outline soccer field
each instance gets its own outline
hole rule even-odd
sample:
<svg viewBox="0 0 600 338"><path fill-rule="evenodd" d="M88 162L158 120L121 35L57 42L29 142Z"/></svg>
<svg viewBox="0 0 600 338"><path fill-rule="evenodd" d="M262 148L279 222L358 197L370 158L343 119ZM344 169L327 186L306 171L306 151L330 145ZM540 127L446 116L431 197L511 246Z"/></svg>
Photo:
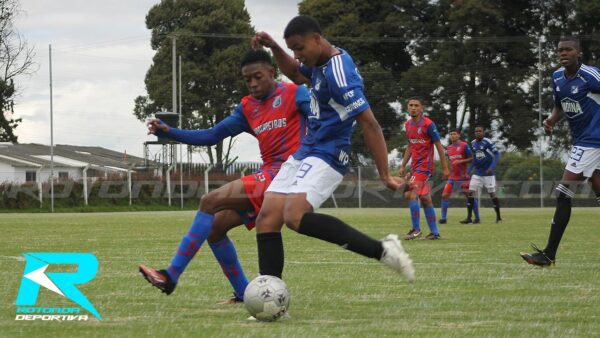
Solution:
<svg viewBox="0 0 600 338"><path fill-rule="evenodd" d="M100 214L0 214L0 281L3 286L0 292L0 336L13 337L22 336L127 337L133 336L254 337L281 336L308 337L331 336L364 337L400 336L447 337L521 336L526 337L574 337L597 336L600 331L600 208L575 208L554 268L542 269L527 265L518 255L519 251L529 250L529 242L545 245L553 209L503 209L504 224L493 224L493 209L482 210L483 225L461 225L457 222L464 217L465 210L456 208L449 211L449 224L441 225L442 240L402 242L416 264L417 282L410 284L376 261L367 259L330 244L284 230L286 265L283 276L292 294L290 319L273 323L250 322L244 305L221 305L216 303L230 296L231 289L207 246L203 246L182 277L174 294L166 296L150 286L140 275L137 267L141 262L156 268L166 266L193 217L193 212L104 213ZM92 252L99 260L99 270L94 280L78 287L104 318L100 322L91 316L88 322L15 321L16 299L25 263L20 257L23 252ZM408 209L329 209L324 211L337 216L376 238L381 238L389 233L405 233L409 228ZM257 275L255 233L239 227L230 233L249 279ZM42 288L36 306L77 307L73 302ZM50 266L47 271L65 271L65 266Z"/></svg>

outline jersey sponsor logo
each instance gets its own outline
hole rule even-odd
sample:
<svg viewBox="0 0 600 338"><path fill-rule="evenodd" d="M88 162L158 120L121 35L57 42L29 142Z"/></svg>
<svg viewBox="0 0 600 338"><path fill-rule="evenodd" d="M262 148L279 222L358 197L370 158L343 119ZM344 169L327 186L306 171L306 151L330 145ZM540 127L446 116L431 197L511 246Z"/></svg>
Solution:
<svg viewBox="0 0 600 338"><path fill-rule="evenodd" d="M351 90L343 94L343 96L344 100L348 100L349 98L353 98L355 95L354 90Z"/></svg>
<svg viewBox="0 0 600 338"><path fill-rule="evenodd" d="M568 118L573 118L580 115L581 114L583 114L583 111L579 103L579 102L569 98L564 98L561 102L561 106L563 110L566 114Z"/></svg>
<svg viewBox="0 0 600 338"><path fill-rule="evenodd" d="M272 106L274 108L276 108L280 106L282 102L281 96L277 96L274 100Z"/></svg>
<svg viewBox="0 0 600 338"><path fill-rule="evenodd" d="M253 129L253 130L256 136L264 132L269 131L274 129L283 128L287 126L287 119L285 118L279 118L281 119L276 119L269 121L266 122L258 126Z"/></svg>
<svg viewBox="0 0 600 338"><path fill-rule="evenodd" d="M344 165L346 165L349 161L349 155L343 150L341 150L339 154L339 158L338 158L340 162Z"/></svg>
<svg viewBox="0 0 600 338"><path fill-rule="evenodd" d="M571 89L571 93L573 94L577 94L578 92L578 86L572 86Z"/></svg>
<svg viewBox="0 0 600 338"><path fill-rule="evenodd" d="M344 110L348 113L349 113L366 103L364 99L363 98L359 98L359 99L355 101L344 107Z"/></svg>
<svg viewBox="0 0 600 338"><path fill-rule="evenodd" d="M481 150L477 150L475 153L475 155L476 159L481 160L485 158L486 156L485 152Z"/></svg>
<svg viewBox="0 0 600 338"><path fill-rule="evenodd" d="M409 139L409 142L412 144L425 144L427 141L424 139L411 139L413 138Z"/></svg>
<svg viewBox="0 0 600 338"><path fill-rule="evenodd" d="M456 154L458 155L453 155L449 156L449 159L453 160L456 159L462 159L462 155L460 154Z"/></svg>

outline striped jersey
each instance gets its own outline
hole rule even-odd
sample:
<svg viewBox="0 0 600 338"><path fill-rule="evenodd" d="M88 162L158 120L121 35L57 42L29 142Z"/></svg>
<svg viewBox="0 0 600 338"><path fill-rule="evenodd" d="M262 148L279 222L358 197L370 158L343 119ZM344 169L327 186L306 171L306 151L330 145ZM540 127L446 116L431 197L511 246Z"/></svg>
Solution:
<svg viewBox="0 0 600 338"><path fill-rule="evenodd" d="M299 70L306 78L310 79L312 87L310 91L310 103L311 113L309 117L309 134L312 138L312 146L309 152L295 154L294 158L301 160L307 156L313 156L323 160L342 175L346 173L350 153L353 124L358 115L369 108L369 104L363 92L364 88L363 81L354 62L351 57L345 50L338 48L339 54L333 56L325 64L311 68L301 63Z"/></svg>
<svg viewBox="0 0 600 338"><path fill-rule="evenodd" d="M566 116L570 127L573 145L594 148L600 148L600 71L598 68L582 64L574 77L568 79L565 75L565 70L563 66L552 74L554 102L557 107L561 107Z"/></svg>
<svg viewBox="0 0 600 338"><path fill-rule="evenodd" d="M434 168L434 143L440 140L440 136L435 124L433 121L426 117L423 116L415 122L410 118L405 124L405 129L410 146L411 156L411 174L417 172L432 175Z"/></svg>
<svg viewBox="0 0 600 338"><path fill-rule="evenodd" d="M449 144L446 148L446 152L450 162L451 167L450 180L460 181L469 179L468 171L469 163L464 162L462 163L456 163L457 161L466 159L472 156L472 152L468 143L462 140L458 140L457 142Z"/></svg>

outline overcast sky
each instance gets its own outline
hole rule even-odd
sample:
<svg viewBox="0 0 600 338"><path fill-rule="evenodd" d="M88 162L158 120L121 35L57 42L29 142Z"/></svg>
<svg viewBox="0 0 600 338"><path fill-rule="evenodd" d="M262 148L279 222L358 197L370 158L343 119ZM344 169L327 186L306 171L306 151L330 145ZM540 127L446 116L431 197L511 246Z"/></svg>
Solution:
<svg viewBox="0 0 600 338"><path fill-rule="evenodd" d="M20 0L23 13L15 22L16 27L29 43L35 47L38 70L34 75L17 78L19 93L15 103L15 115L24 119L16 130L20 143L33 143L50 144L49 61L48 44L52 45L53 96L54 102L54 144L98 146L142 156L143 142L154 138L146 134L146 126L133 116L134 97L146 94L144 82L145 74L149 67L154 53L150 47L150 31L145 28L145 17L151 7L161 1L139 0L130 1L114 0L62 0L58 1L42 0ZM297 0L246 0L246 6L255 29L268 31L280 40L286 23L297 14ZM238 137L233 153L239 157L239 161L260 161L257 143L251 136ZM151 153L157 153L159 148L152 148Z"/></svg>

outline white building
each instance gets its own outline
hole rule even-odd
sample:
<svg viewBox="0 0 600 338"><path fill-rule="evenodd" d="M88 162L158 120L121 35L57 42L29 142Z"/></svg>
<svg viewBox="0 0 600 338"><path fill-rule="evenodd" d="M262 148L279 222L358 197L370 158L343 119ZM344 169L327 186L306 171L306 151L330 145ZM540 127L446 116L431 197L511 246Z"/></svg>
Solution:
<svg viewBox="0 0 600 338"><path fill-rule="evenodd" d="M58 180L81 180L85 178L93 180L98 177L106 177L113 174L124 175L128 173L147 169L144 159L99 147L86 147L67 145L55 145L54 150L54 177ZM0 182L23 183L45 182L49 181L51 170L50 147L45 145L35 144L22 144L0 143ZM154 169L156 163L152 163Z"/></svg>

